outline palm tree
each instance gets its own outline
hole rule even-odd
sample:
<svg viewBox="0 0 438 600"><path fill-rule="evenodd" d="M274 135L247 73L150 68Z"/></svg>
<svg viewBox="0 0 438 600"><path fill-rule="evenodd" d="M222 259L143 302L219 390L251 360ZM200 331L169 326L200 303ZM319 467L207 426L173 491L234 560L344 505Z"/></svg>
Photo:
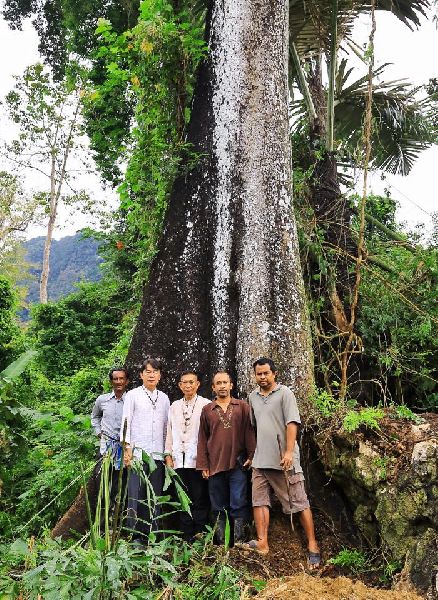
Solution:
<svg viewBox="0 0 438 600"><path fill-rule="evenodd" d="M296 130L308 136L308 150L301 166L311 173L309 184L309 201L318 232L316 237L322 238L324 257L315 256L315 243L310 250L310 287L314 300L323 295L325 301L324 308L318 313L319 324L316 328L324 340L324 347L329 349L328 365L346 361L345 339L357 347L352 352L360 352L360 341L354 337L354 310L349 310L356 292L357 274L351 271L351 259L357 255L357 241L352 234L351 226L354 209L340 190L341 177L339 170L340 164L352 164L362 144L363 126L369 80L373 80L372 120L374 126L370 135L373 151L370 156L370 165L390 171L406 174L420 152L436 139L435 129L431 128L430 102L416 100L416 90L403 81L375 83L376 78L383 72L385 65L375 70L371 67L368 74L353 83L348 83L352 70L347 68L346 58L338 64L338 49L358 51L351 37L353 24L358 14L371 10L390 10L409 28L419 25L419 20L429 6L428 0L404 1L347 2L343 0L314 1L292 0L290 4L290 83L297 82L303 98L297 111L306 114L306 125L298 118ZM324 59L328 66L328 86L324 88L322 73ZM346 385L344 372L340 396L345 395ZM317 274L322 262L323 272ZM371 43L369 51L371 57L373 51Z"/></svg>

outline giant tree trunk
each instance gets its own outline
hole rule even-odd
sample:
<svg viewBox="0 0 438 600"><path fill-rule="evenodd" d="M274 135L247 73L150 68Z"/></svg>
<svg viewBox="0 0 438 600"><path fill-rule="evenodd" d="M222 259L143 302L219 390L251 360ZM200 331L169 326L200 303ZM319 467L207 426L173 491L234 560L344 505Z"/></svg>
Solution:
<svg viewBox="0 0 438 600"><path fill-rule="evenodd" d="M142 308L128 356L129 365L136 367L147 353L162 357L165 364L164 389L171 390L179 371L186 368L197 369L209 378L218 367L229 369L237 379L240 394L246 395L252 387L252 361L262 355L272 356L278 364L282 382L293 386L301 397L305 396L311 379L312 363L295 224L291 203L291 182L287 71L288 49L288 3L284 0L215 0L209 15L208 40L210 52L199 73L188 137L199 157L195 167L177 179L169 203L164 230L144 293Z"/></svg>

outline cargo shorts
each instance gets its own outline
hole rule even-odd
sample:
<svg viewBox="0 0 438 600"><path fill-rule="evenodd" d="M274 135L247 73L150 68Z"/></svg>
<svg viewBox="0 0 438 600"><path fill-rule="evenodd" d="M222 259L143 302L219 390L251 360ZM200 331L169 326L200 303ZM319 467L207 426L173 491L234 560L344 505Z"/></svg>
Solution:
<svg viewBox="0 0 438 600"><path fill-rule="evenodd" d="M292 470L286 472L288 480L289 491L287 488L284 471L275 469L263 469L253 468L252 473L252 503L253 507L267 506L271 508L271 489L280 502L284 513L287 514L300 512L310 507L304 485L304 477L303 473L296 473Z"/></svg>

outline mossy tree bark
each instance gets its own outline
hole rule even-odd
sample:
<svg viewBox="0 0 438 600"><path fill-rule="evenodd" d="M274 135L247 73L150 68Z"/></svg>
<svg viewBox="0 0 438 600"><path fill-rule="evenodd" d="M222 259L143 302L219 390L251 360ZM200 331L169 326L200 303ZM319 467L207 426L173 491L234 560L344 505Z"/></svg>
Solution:
<svg viewBox="0 0 438 600"><path fill-rule="evenodd" d="M312 374L312 362L296 230L291 201L291 157L288 114L288 3L284 0L215 0L209 12L207 33L210 52L199 71L188 138L198 156L193 167L193 156L187 158L171 194L164 229L145 289L141 311L128 356L129 366L136 368L146 354L163 357L165 365L164 389L172 390L179 370L195 368L208 377L218 368L227 368L237 378L239 394L246 395L253 386L251 362L261 355L271 356L278 364L282 382L292 386L301 398L306 397Z"/></svg>

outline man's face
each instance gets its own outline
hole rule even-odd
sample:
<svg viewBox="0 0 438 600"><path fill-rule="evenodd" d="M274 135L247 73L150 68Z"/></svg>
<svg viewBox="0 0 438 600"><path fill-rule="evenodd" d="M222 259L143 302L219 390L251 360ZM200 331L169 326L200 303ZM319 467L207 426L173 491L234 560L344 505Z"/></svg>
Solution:
<svg viewBox="0 0 438 600"><path fill-rule="evenodd" d="M149 364L147 364L143 371L140 372L140 377L145 387L150 390L154 390L156 388L161 377L161 373L159 369L155 369Z"/></svg>
<svg viewBox="0 0 438 600"><path fill-rule="evenodd" d="M259 385L261 389L271 389L275 384L276 372L273 372L268 364L261 365L256 365L255 370L255 376L257 384Z"/></svg>
<svg viewBox="0 0 438 600"><path fill-rule="evenodd" d="M233 387L233 385L228 374L226 373L219 373L214 376L212 387L213 391L219 399L223 398L227 398L230 394Z"/></svg>
<svg viewBox="0 0 438 600"><path fill-rule="evenodd" d="M122 395L126 388L129 381L124 371L115 371L112 373L111 384L114 392Z"/></svg>
<svg viewBox="0 0 438 600"><path fill-rule="evenodd" d="M200 386L200 383L196 374L190 373L182 376L180 380L178 385L185 398L190 399L195 396Z"/></svg>

